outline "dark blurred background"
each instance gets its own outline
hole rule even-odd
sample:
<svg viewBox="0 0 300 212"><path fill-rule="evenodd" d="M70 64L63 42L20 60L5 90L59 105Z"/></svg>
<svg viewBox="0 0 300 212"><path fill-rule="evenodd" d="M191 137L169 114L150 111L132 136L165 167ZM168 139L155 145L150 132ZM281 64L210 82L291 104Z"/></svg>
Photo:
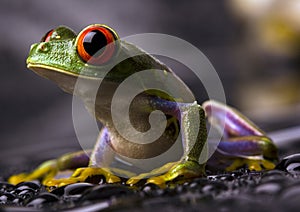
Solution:
<svg viewBox="0 0 300 212"><path fill-rule="evenodd" d="M200 49L209 59L214 66L223 83L228 103L242 111L266 131L272 131L297 126L300 122L300 82L300 64L299 60L300 50L300 22L299 18L300 6L299 1L261 0L233 0L227 1L193 0L189 1L159 0L146 1L132 0L121 1L97 0L81 1L77 0L51 1L41 0L37 1L33 0L19 1L1 0L0 7L0 62L1 66L0 99L0 166L21 167L25 164L33 164L80 148L75 135L72 121L71 96L63 92L53 83L36 75L26 69L25 61L31 44L39 41L46 32L59 25L66 25L78 32L86 26L92 23L104 23L114 28L122 37L138 33L152 32L170 34L186 40ZM187 74L183 73L179 70L175 70L192 88L195 92L200 103L204 100L197 90L197 83Z"/></svg>

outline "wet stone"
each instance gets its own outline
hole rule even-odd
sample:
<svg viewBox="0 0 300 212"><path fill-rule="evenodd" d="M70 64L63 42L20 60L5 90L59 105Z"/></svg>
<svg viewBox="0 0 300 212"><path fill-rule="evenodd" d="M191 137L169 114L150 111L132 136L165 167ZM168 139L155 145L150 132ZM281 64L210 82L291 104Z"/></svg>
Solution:
<svg viewBox="0 0 300 212"><path fill-rule="evenodd" d="M245 174L244 171L240 170L238 170L231 172L230 175L235 178L239 177Z"/></svg>
<svg viewBox="0 0 300 212"><path fill-rule="evenodd" d="M14 198L16 199L12 200L12 203L15 204L21 204L23 201L23 199L19 198Z"/></svg>
<svg viewBox="0 0 300 212"><path fill-rule="evenodd" d="M164 197L166 198L154 197L156 198L151 198L144 200L143 205L144 209L148 209L147 212L151 208L155 207L156 209L163 208L163 206L170 205L180 205L181 201L178 197Z"/></svg>
<svg viewBox="0 0 300 212"><path fill-rule="evenodd" d="M216 176L207 176L207 179L211 181L215 181L216 180Z"/></svg>
<svg viewBox="0 0 300 212"><path fill-rule="evenodd" d="M300 188L300 182L296 182L288 186L280 193L280 196L279 201L280 199L283 205L288 206L288 208L285 209L289 209L289 207L298 208L297 209L298 212L299 208L299 204ZM295 209L294 211L296 211Z"/></svg>
<svg viewBox="0 0 300 212"><path fill-rule="evenodd" d="M177 190L174 188L165 188L167 189L163 189L163 191L162 195L171 196L175 196L177 194Z"/></svg>
<svg viewBox="0 0 300 212"><path fill-rule="evenodd" d="M91 210L96 208L100 210L141 211L147 210L170 211L168 208L186 210L199 211L199 208L205 208L209 211L212 209L223 211L234 211L248 209L245 211L252 211L254 206L256 211L262 209L282 209L277 206L287 204L286 207L292 205L295 207L299 205L300 188L300 175L292 175L283 170L276 169L276 170L257 172L248 172L241 170L230 172L224 172L206 177L198 178L191 180L179 185L168 184L167 188L163 189L154 184L150 184L132 187L116 184L111 184L95 185L87 183L77 183L58 188L49 193L38 193L45 189L38 184L24 183L15 186L5 183L0 184L0 204L14 206L27 206L23 209L27 208L41 210L62 211L70 209L77 211L82 211L81 209Z"/></svg>
<svg viewBox="0 0 300 212"><path fill-rule="evenodd" d="M280 198L287 200L293 198L297 198L299 201L300 191L300 182L296 182L288 186L282 191L280 196L282 197Z"/></svg>
<svg viewBox="0 0 300 212"><path fill-rule="evenodd" d="M37 194L35 190L28 188L26 189L24 189L18 192L17 191L18 197L20 197L22 199L28 199L33 197Z"/></svg>
<svg viewBox="0 0 300 212"><path fill-rule="evenodd" d="M256 183L252 176L250 175L248 176L244 175L238 179L236 185L239 187L251 187L256 185Z"/></svg>
<svg viewBox="0 0 300 212"><path fill-rule="evenodd" d="M245 195L238 195L240 196L225 198L220 200L214 203L216 206L217 204L217 210L220 211L250 211L268 211L268 205L257 201L255 201L255 198Z"/></svg>
<svg viewBox="0 0 300 212"><path fill-rule="evenodd" d="M67 185L64 186L56 188L49 193L53 194L59 196L59 197L64 195L65 191L65 188Z"/></svg>
<svg viewBox="0 0 300 212"><path fill-rule="evenodd" d="M0 182L0 192L9 192L15 189L15 186L9 183L4 182Z"/></svg>
<svg viewBox="0 0 300 212"><path fill-rule="evenodd" d="M86 190L92 188L90 187L95 187L95 185L88 183L74 183L76 184L67 185L64 189L64 196L68 197L73 196L81 196Z"/></svg>
<svg viewBox="0 0 300 212"><path fill-rule="evenodd" d="M203 187L211 183L211 181L205 178L202 178L194 180L192 182L188 183L185 187L189 188L187 189L194 192L200 192Z"/></svg>
<svg viewBox="0 0 300 212"><path fill-rule="evenodd" d="M36 197L31 200L26 206L29 207L41 207L45 204L55 202L59 200L59 199L56 195L49 193L45 193L47 192L39 194L37 197Z"/></svg>
<svg viewBox="0 0 300 212"><path fill-rule="evenodd" d="M16 197L16 196L12 194L7 192L4 192L0 194L0 203L5 204L3 203L7 203L13 201Z"/></svg>
<svg viewBox="0 0 300 212"><path fill-rule="evenodd" d="M276 166L276 170L277 169L288 172L288 173L293 174L299 174L300 176L300 153L296 154L295 154L288 156L281 160L281 162Z"/></svg>
<svg viewBox="0 0 300 212"><path fill-rule="evenodd" d="M41 187L42 186L38 183L32 182L22 182L16 185L16 187L17 190L31 189L35 190L39 190Z"/></svg>
<svg viewBox="0 0 300 212"><path fill-rule="evenodd" d="M147 185L143 186L141 190L142 190L142 194L144 194L144 196L160 196L165 192L161 189L160 188L160 187L154 184L150 183L151 184L145 184Z"/></svg>
<svg viewBox="0 0 300 212"><path fill-rule="evenodd" d="M105 184L103 185L96 186L86 190L82 195L82 197L78 200L83 201L90 200L96 200L107 199L113 197L118 197L126 195L130 195L135 193L134 191L126 186L118 185Z"/></svg>
<svg viewBox="0 0 300 212"><path fill-rule="evenodd" d="M28 189L24 189L22 190L16 191L16 194L23 199L29 198L34 196L35 193L36 195L36 191L30 188L26 188Z"/></svg>
<svg viewBox="0 0 300 212"><path fill-rule="evenodd" d="M227 190L228 188L224 183L220 182L212 182L206 185L202 188L202 192L205 194L218 194L222 192Z"/></svg>
<svg viewBox="0 0 300 212"><path fill-rule="evenodd" d="M289 183L290 181L288 177L287 177L285 172L278 170L272 170L265 173L263 174L259 182L261 184L269 183L273 183L277 184L282 187L283 187Z"/></svg>
<svg viewBox="0 0 300 212"><path fill-rule="evenodd" d="M223 175L216 176L216 179L223 181L232 181L236 178L234 177L230 174L221 174Z"/></svg>
<svg viewBox="0 0 300 212"><path fill-rule="evenodd" d="M176 186L174 190L175 190L177 194L184 193L188 191L187 185L180 185Z"/></svg>
<svg viewBox="0 0 300 212"><path fill-rule="evenodd" d="M108 209L111 205L112 204L108 201L100 201L102 202L97 202L93 204L85 204L79 205L72 210L72 209L69 211L79 212L100 211L118 211L118 208L116 207L114 207L114 210L108 210ZM127 211L123 209L125 208L120 208L119 212L120 211Z"/></svg>
<svg viewBox="0 0 300 212"><path fill-rule="evenodd" d="M268 183L264 183L257 186L254 190L255 193L262 194L268 194L273 195L277 194L282 190L284 186L282 184L274 182L270 182Z"/></svg>

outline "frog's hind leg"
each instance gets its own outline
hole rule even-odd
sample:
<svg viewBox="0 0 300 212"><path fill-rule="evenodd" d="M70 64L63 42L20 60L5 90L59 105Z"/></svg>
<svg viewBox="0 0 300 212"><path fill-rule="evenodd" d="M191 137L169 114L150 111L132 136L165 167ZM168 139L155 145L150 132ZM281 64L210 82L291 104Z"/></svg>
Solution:
<svg viewBox="0 0 300 212"><path fill-rule="evenodd" d="M224 169L229 170L227 171L234 170L245 165L252 170L273 169L278 158L277 153L277 148L269 137L253 123L244 116L234 109L215 101L208 101L203 104L203 107L208 117L209 122L215 127L218 128L223 124L224 128L222 141L221 139L217 150L219 155L223 155L223 158L219 158L218 160L226 160L232 163ZM208 162L208 165L212 164L216 164L216 157L212 157Z"/></svg>
<svg viewBox="0 0 300 212"><path fill-rule="evenodd" d="M232 163L225 168L228 171L236 170L238 168L245 166L251 170L259 171L263 169L274 169L276 160L277 160L276 153L276 149L274 145L268 137L260 136L246 136L242 137L236 137L231 139L223 140L219 143L217 150L219 154L223 155L223 159L227 158L227 161ZM208 163L209 167L212 162L211 160Z"/></svg>
<svg viewBox="0 0 300 212"><path fill-rule="evenodd" d="M62 156L57 159L50 160L46 161L36 168L36 169L29 173L23 173L11 176L8 180L9 183L15 184L26 181L37 180L41 180L43 184L51 179L52 179L61 171L62 171L79 168L80 167L88 166L90 154L92 154L90 152L78 151L80 152L69 153Z"/></svg>

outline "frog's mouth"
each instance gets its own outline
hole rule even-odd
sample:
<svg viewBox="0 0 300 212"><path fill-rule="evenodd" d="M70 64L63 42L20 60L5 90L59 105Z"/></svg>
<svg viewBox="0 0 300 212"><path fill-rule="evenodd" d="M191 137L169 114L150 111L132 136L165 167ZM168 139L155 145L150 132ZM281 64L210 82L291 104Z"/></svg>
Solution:
<svg viewBox="0 0 300 212"><path fill-rule="evenodd" d="M42 64L30 62L27 63L27 68L33 71L39 75L48 79L53 80L52 78L48 78L53 75L57 76L56 75L55 73L57 73L68 76L78 78L78 77L93 80L98 80L102 78L97 77L87 76L76 73L71 72L58 68Z"/></svg>
<svg viewBox="0 0 300 212"><path fill-rule="evenodd" d="M79 78L84 80L89 82L87 83L96 82L102 79L88 76L85 76L74 73L68 72L58 68L40 64L28 62L26 67L42 77L50 80L54 82L61 88L65 91L69 93L73 93L74 89L76 83Z"/></svg>

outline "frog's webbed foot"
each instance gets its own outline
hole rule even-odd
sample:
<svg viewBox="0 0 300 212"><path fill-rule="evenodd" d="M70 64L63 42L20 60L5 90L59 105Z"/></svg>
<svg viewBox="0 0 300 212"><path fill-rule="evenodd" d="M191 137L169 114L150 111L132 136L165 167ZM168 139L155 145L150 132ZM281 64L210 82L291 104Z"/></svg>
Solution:
<svg viewBox="0 0 300 212"><path fill-rule="evenodd" d="M226 167L226 171L233 171L237 169L246 165L248 169L258 171L260 171L265 169L270 170L268 169L273 169L275 168L275 164L272 162L268 160L261 158L236 158L230 166Z"/></svg>
<svg viewBox="0 0 300 212"><path fill-rule="evenodd" d="M49 179L53 178L57 173L58 171L57 165L57 161L55 160L50 160L41 164L40 166L30 173L22 173L15 175L11 175L13 176L9 177L8 182L12 184L17 184L21 182L36 180Z"/></svg>
<svg viewBox="0 0 300 212"><path fill-rule="evenodd" d="M85 168L80 168L76 169L72 175L68 178L63 178L57 179L53 178L51 179L47 179L43 181L43 184L48 187L59 187L70 184L81 182L87 182L89 178L91 178L97 176L102 176L104 177L106 182L109 183L116 183L121 181L121 179L115 175L108 169L104 168L92 167L83 167Z"/></svg>
<svg viewBox="0 0 300 212"><path fill-rule="evenodd" d="M223 136L221 141L218 146L217 150L218 154L224 155L221 159L219 155L219 160L229 161L231 164L224 168L229 171L245 166L251 170L273 169L278 159L277 153L277 149L270 138L260 129L253 123L244 116L234 109L220 103L213 101L208 101L203 104L203 107L207 115L209 123L216 128L223 125L224 127ZM216 161L212 159L208 161L208 165L212 164L216 165Z"/></svg>
<svg viewBox="0 0 300 212"><path fill-rule="evenodd" d="M8 182L15 184L22 182L34 180L41 180L43 184L48 181L52 179L58 174L62 171L75 169L79 167L81 167L88 166L89 158L89 153L83 152L85 151L81 151L79 152L69 153L62 156L57 159L47 161L43 163L30 173L23 173L15 175L9 177Z"/></svg>
<svg viewBox="0 0 300 212"><path fill-rule="evenodd" d="M203 176L205 172L204 165L199 165L199 163L195 161L193 161L187 160L189 161L175 162L168 163L159 168L155 169L148 173L144 173L134 177L130 178L126 183L130 185L136 184L138 182L142 179L147 179L147 183L152 183L157 185L161 187L165 187L167 182L179 182L180 180L184 180Z"/></svg>
<svg viewBox="0 0 300 212"><path fill-rule="evenodd" d="M172 181L177 181L201 177L204 175L205 171L204 165L201 165L197 162L187 160L189 161L186 161L175 164L164 174L152 177L147 180L147 183L153 183L159 185L163 185L167 182Z"/></svg>

